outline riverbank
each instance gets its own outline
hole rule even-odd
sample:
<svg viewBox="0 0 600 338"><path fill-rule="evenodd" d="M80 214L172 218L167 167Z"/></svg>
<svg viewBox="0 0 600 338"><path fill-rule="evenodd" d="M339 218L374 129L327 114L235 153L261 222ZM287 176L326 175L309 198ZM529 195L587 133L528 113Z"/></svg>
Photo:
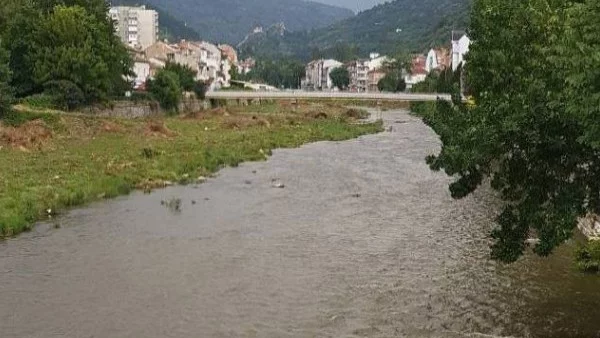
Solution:
<svg viewBox="0 0 600 338"><path fill-rule="evenodd" d="M235 166L244 161L264 160L274 148L296 147L309 142L324 140L343 140L381 131L381 123L365 124L354 123L361 114L339 106L312 103L299 105L280 104L240 107L226 107L178 117L143 119L102 118L78 114L44 113L21 113L1 123L0 132L0 237L12 236L29 229L35 221L51 217L68 207L125 194L136 188L147 191L177 183L193 183L227 166Z"/></svg>

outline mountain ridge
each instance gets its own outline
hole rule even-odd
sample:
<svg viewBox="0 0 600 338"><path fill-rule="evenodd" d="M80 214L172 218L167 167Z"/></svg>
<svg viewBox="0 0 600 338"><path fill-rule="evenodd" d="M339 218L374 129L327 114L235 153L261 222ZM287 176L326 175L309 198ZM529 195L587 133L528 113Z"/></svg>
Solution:
<svg viewBox="0 0 600 338"><path fill-rule="evenodd" d="M316 56L331 57L343 50L342 55L365 56L372 52L390 54L420 52L428 48L449 43L452 29L465 29L468 25L471 0L397 0L378 5L353 17L342 20L327 27L305 32L287 32L282 36L267 34L250 39L240 47L241 53L247 56L270 58L292 56L305 61Z"/></svg>
<svg viewBox="0 0 600 338"><path fill-rule="evenodd" d="M140 4L147 4L166 11L197 32L202 39L235 45L239 43L254 26L269 26L281 22L291 31L301 31L324 27L334 22L354 16L354 12L349 9L318 3L313 1L291 0L239 0L139 0ZM130 3L134 0L112 0L114 6L124 2Z"/></svg>

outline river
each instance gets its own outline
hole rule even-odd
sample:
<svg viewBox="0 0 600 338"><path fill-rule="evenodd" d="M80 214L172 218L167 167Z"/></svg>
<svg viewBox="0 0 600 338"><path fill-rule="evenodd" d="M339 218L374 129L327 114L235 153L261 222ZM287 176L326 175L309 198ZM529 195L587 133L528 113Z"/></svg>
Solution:
<svg viewBox="0 0 600 338"><path fill-rule="evenodd" d="M293 149L275 151L268 161L227 168L201 186L173 187L146 195L138 193L71 211L57 220L37 225L33 231L0 243L0 337L477 337L600 337L600 278L574 272L571 242L547 260L529 254L514 265L502 265L489 260L489 236L497 202L485 188L460 202L452 200L448 192L449 177L429 170L423 158L439 149L439 140L429 128L405 111L383 112L384 120L393 130L344 142L320 142ZM161 201L180 197L182 210L176 211L161 205Z"/></svg>

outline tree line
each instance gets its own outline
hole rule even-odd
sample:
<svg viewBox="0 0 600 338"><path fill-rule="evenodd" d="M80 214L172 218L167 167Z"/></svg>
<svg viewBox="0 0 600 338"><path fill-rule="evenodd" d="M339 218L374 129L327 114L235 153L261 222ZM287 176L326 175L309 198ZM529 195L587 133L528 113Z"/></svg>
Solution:
<svg viewBox="0 0 600 338"><path fill-rule="evenodd" d="M121 95L129 86L125 77L131 75L132 62L125 47L114 33L113 24L107 14L108 8L105 0L4 0L0 10L0 90L2 105L0 113L5 113L13 96L19 98L44 93L52 95L57 105L67 108L82 104L97 102L113 95Z"/></svg>

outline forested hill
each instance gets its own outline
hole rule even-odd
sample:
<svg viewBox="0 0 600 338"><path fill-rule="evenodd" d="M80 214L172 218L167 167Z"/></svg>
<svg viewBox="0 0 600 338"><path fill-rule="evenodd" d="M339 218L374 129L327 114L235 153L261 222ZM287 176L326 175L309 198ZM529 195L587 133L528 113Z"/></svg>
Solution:
<svg viewBox="0 0 600 338"><path fill-rule="evenodd" d="M352 10L309 1L299 0L151 0L137 0L141 4L148 4L163 9L177 18L199 33L201 38L212 41L229 43L234 45L239 43L253 27L258 25L267 27L276 23L283 22L289 31L302 31L325 27L335 22L354 16ZM132 2L129 0L113 0L113 5L122 2Z"/></svg>
<svg viewBox="0 0 600 338"><path fill-rule="evenodd" d="M340 51L351 52L364 56L373 51L390 54L398 52L407 52L422 51L430 47L449 42L451 29L463 29L468 26L471 0L397 0L392 2L385 3L324 28L305 33L289 33L284 36L263 34L255 37L240 47L245 54L266 57L282 56L286 55L299 57L305 59L319 53L328 56L332 56Z"/></svg>
<svg viewBox="0 0 600 338"><path fill-rule="evenodd" d="M119 5L128 6L136 6L142 4L147 5L148 9L153 9L157 11L159 15L159 23L161 38L166 38L173 41L183 39L195 40L200 39L200 34L196 30L189 26L161 7L147 4L138 0L112 0L111 3L115 6Z"/></svg>

